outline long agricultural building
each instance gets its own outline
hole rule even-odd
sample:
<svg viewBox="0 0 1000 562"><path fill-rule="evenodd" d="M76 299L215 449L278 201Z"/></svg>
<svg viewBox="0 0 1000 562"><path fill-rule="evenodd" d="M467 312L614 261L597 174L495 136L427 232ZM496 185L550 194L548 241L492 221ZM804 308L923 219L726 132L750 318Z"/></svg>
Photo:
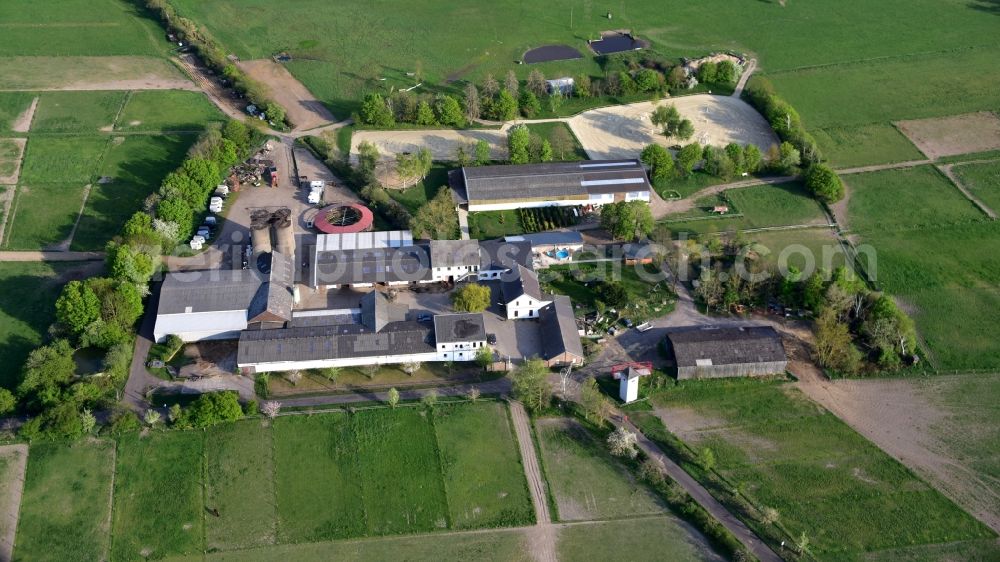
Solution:
<svg viewBox="0 0 1000 562"><path fill-rule="evenodd" d="M708 378L759 376L783 373L787 367L787 357L779 335L775 329L769 326L749 326L732 328L694 327L672 332L667 335L676 363L678 380Z"/></svg>
<svg viewBox="0 0 1000 562"><path fill-rule="evenodd" d="M621 201L649 201L652 188L643 165L637 160L608 160L601 161L561 162L536 164L466 167L450 172L449 181L456 203L472 211L484 211L553 206L574 206L595 207Z"/></svg>

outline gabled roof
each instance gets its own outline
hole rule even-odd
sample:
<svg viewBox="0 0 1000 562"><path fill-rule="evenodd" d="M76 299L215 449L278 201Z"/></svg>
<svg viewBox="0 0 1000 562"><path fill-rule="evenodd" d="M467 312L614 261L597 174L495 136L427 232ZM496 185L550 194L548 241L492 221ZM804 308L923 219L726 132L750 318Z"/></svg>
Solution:
<svg viewBox="0 0 1000 562"><path fill-rule="evenodd" d="M213 270L167 273L161 287L157 315L246 310L250 307L263 282L262 276L254 270Z"/></svg>
<svg viewBox="0 0 1000 562"><path fill-rule="evenodd" d="M480 270L482 271L514 269L518 264L529 269L533 268L532 245L528 240L510 241L493 240L480 242Z"/></svg>
<svg viewBox="0 0 1000 562"><path fill-rule="evenodd" d="M779 335L771 326L751 326L731 328L694 328L668 333L667 337L671 343L678 367L692 367L714 365L778 362L788 360Z"/></svg>
<svg viewBox="0 0 1000 562"><path fill-rule="evenodd" d="M563 295L550 295L552 303L542 308L539 314L541 325L542 347L545 358L550 359L564 353L568 353L584 359L584 354L570 298Z"/></svg>
<svg viewBox="0 0 1000 562"><path fill-rule="evenodd" d="M516 270L512 270L513 275L509 275L507 279L503 279L501 285L502 292L505 303L509 303L522 295L527 295L539 301L547 300L543 297L537 275L534 271L518 264Z"/></svg>
<svg viewBox="0 0 1000 562"><path fill-rule="evenodd" d="M385 295L378 291L373 291L364 295L361 300L361 323L370 330L378 332L382 330L387 324L404 320L408 309L405 305L391 303Z"/></svg>
<svg viewBox="0 0 1000 562"><path fill-rule="evenodd" d="M434 353L433 332L430 327L416 322L406 321L389 323L380 332L374 332L359 324L287 328L270 330L248 330L241 333L238 349L237 364L241 366L262 363L290 362Z"/></svg>
<svg viewBox="0 0 1000 562"><path fill-rule="evenodd" d="M466 313L464 314L446 314L434 316L435 337L436 343L460 343L486 340L485 321L482 313Z"/></svg>
<svg viewBox="0 0 1000 562"><path fill-rule="evenodd" d="M480 266L479 245L479 240L430 240L429 244L430 252L430 262L433 268Z"/></svg>
<svg viewBox="0 0 1000 562"><path fill-rule="evenodd" d="M461 178L457 174L450 178L451 183L462 185L457 189L453 188L459 201L464 200L471 203L501 200L577 197L599 194L650 191L651 186L641 163L637 160L607 160L603 161L562 162L519 165L503 165L462 168Z"/></svg>
<svg viewBox="0 0 1000 562"><path fill-rule="evenodd" d="M248 310L248 321L290 322L292 318L293 299L292 290L294 273L293 268L292 258L274 250L270 255L270 269L268 275L268 281L262 284Z"/></svg>

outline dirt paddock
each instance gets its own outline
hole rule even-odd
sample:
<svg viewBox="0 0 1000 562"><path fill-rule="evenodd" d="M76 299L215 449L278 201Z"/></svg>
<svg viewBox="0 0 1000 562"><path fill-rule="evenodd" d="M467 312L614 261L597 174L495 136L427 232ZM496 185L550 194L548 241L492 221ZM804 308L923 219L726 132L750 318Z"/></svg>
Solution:
<svg viewBox="0 0 1000 562"><path fill-rule="evenodd" d="M268 90L268 95L286 110L288 118L297 130L307 130L337 121L334 115L297 79L282 65L269 59L242 61L238 63L239 67Z"/></svg>
<svg viewBox="0 0 1000 562"><path fill-rule="evenodd" d="M981 112L949 117L903 121L896 122L896 126L929 158L933 159L941 157L1000 149L1000 117L990 112Z"/></svg>
<svg viewBox="0 0 1000 562"><path fill-rule="evenodd" d="M985 427L973 427L961 419L971 412L969 404L960 405L950 401L946 396L960 385L969 383L963 377L996 377L1000 375L958 375L926 379L864 380L828 380L817 377L802 377L797 385L806 395L833 413L881 449L926 479L936 488L993 529L1000 532L1000 478L983 471L983 461L966 457L967 445L963 445L971 431L997 433L996 419ZM980 457L990 455L987 451L979 453Z"/></svg>
<svg viewBox="0 0 1000 562"><path fill-rule="evenodd" d="M667 139L651 121L651 114L659 105L674 105L684 118L691 120L696 133L688 142L699 142L704 145L722 147L733 142L741 144L756 144L763 152L779 141L766 121L759 113L746 103L736 98L706 94L699 94L651 102L647 102L597 109L585 112L570 119L569 125L591 159L618 159L637 158L644 147L653 143L669 146L680 143L674 139Z"/></svg>
<svg viewBox="0 0 1000 562"><path fill-rule="evenodd" d="M452 130L443 129L439 130L362 131L355 132L352 138L351 161L357 163L359 143L366 141L375 145L383 159L394 160L398 153L415 152L421 148L428 148L434 161L454 161L458 147L465 147L470 157L474 157L474 146L477 141L484 140L489 143L491 158L504 161L507 157L506 142L506 133L499 130L482 129L478 130Z"/></svg>

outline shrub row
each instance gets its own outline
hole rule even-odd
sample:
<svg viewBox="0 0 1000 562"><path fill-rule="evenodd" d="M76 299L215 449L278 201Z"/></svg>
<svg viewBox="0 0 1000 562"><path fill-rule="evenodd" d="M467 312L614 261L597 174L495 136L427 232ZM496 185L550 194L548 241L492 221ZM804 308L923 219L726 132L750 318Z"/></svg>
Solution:
<svg viewBox="0 0 1000 562"><path fill-rule="evenodd" d="M749 82L744 92L745 97L767 120L780 139L791 144L800 152L802 165L807 166L820 162L821 156L817 143L811 134L807 132L797 111L785 100L777 95L771 82L759 76L754 76Z"/></svg>
<svg viewBox="0 0 1000 562"><path fill-rule="evenodd" d="M185 41L196 50L198 55L207 66L231 81L235 90L246 97L250 102L263 110L271 121L280 126L287 124L284 108L268 98L265 94L262 86L237 67L233 62L228 59L223 48L201 27L195 22L178 14L175 8L166 0L132 0L157 15L168 31L176 35L180 40Z"/></svg>
<svg viewBox="0 0 1000 562"><path fill-rule="evenodd" d="M540 208L518 208L518 217L522 226L526 232L535 232L560 228L575 225L577 221L573 213L572 207L544 207Z"/></svg>

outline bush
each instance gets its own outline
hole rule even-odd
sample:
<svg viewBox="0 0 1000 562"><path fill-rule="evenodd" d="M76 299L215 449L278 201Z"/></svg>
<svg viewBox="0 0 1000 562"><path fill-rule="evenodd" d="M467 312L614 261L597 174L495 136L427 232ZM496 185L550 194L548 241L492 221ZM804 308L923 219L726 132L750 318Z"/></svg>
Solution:
<svg viewBox="0 0 1000 562"><path fill-rule="evenodd" d="M186 428L194 427L199 428L208 427L219 423L239 420L244 416L243 411L238 402L238 395L232 391L222 391L203 394L184 410L176 423L179 427Z"/></svg>
<svg viewBox="0 0 1000 562"><path fill-rule="evenodd" d="M815 164L807 170L805 183L807 188L818 198L824 202L831 203L841 200L844 196L844 186L838 175L832 169L825 165L821 164Z"/></svg>

